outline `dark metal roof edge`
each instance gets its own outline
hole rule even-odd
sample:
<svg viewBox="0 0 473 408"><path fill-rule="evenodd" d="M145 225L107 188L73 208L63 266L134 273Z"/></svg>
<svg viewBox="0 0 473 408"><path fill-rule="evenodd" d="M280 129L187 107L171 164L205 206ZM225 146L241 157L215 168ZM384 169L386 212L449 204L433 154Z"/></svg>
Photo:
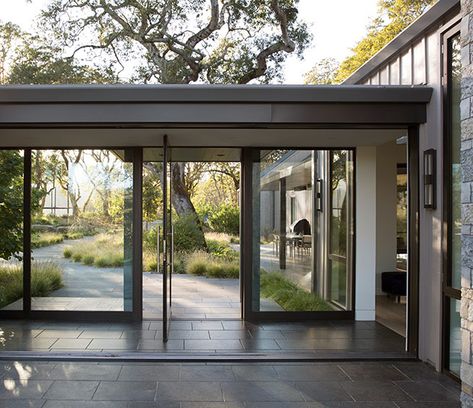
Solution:
<svg viewBox="0 0 473 408"><path fill-rule="evenodd" d="M372 102L395 103L429 103L432 93L432 88L424 86L372 86L358 85L348 86L344 85L332 86L284 85L103 85L9 85L0 87L0 104L10 104L27 103L31 104L54 103L354 103Z"/></svg>
<svg viewBox="0 0 473 408"><path fill-rule="evenodd" d="M435 25L454 12L460 13L460 0L439 0L436 4L431 7L426 13L421 16L404 30L382 49L343 82L343 84L352 85L359 83L367 79L373 72L382 66L395 55L401 52L403 48L412 43L423 34L427 32Z"/></svg>

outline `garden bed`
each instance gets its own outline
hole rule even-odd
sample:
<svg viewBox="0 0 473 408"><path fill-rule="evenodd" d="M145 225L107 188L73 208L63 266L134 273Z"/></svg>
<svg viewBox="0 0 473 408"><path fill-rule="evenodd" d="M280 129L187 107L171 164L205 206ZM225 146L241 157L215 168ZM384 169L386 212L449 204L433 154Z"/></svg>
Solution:
<svg viewBox="0 0 473 408"><path fill-rule="evenodd" d="M267 272L262 270L260 276L260 292L262 297L272 299L282 307L286 311L333 311L333 308L325 301L315 294L305 291L278 272Z"/></svg>
<svg viewBox="0 0 473 408"><path fill-rule="evenodd" d="M31 273L31 297L46 297L53 291L63 287L62 269L56 264L51 262L33 262ZM22 298L23 296L23 269L21 263L4 263L0 265L0 309Z"/></svg>

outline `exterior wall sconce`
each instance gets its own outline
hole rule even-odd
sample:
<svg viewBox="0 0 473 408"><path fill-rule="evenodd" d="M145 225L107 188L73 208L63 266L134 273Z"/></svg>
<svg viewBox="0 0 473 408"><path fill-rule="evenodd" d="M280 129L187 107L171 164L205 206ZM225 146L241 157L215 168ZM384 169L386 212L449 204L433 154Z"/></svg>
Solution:
<svg viewBox="0 0 473 408"><path fill-rule="evenodd" d="M315 201L315 206L317 211L322 212L323 210L323 180L321 179L317 179L316 182L316 189L315 194L316 192Z"/></svg>
<svg viewBox="0 0 473 408"><path fill-rule="evenodd" d="M424 152L423 162L424 166L423 170L424 172L424 208L432 209L436 209L437 199L436 201L437 189L437 179L436 175L437 171L437 164L436 149L429 149Z"/></svg>

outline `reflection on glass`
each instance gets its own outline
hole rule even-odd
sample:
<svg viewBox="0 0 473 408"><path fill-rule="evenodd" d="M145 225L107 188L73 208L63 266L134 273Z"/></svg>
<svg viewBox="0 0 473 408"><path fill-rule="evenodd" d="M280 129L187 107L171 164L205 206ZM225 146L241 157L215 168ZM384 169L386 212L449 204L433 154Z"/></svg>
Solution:
<svg viewBox="0 0 473 408"><path fill-rule="evenodd" d="M316 200L313 180L319 178L315 171L317 160L324 161L329 152L304 150L269 150L260 152L260 156L255 158L253 168L253 211L255 223L253 229L253 267L252 308L256 311L325 311L340 310L341 306L334 302L334 297L322 288L328 281L327 271L316 273L316 257L326 255L315 253L319 248L315 241L319 214L316 210L314 204ZM347 280L335 283L335 274L331 273L333 290L338 292L337 299L346 306ZM337 199L341 200L333 211L344 220L343 192L339 189ZM345 239L345 244L339 243L340 248L346 248L346 233L340 223L340 232L332 237L334 246L337 239ZM349 272L346 266L338 268L344 270L345 278Z"/></svg>
<svg viewBox="0 0 473 408"><path fill-rule="evenodd" d="M329 223L330 227L329 257L329 299L336 304L345 309L348 307L348 280L350 276L350 258L351 220L351 207L352 163L349 151L344 151L338 150L330 152L330 219Z"/></svg>
<svg viewBox="0 0 473 408"><path fill-rule="evenodd" d="M32 280L32 310L132 311L132 245L133 173L132 152L125 150L78 150L37 150L32 152L32 263L42 269L42 278L36 282ZM34 292L35 285L39 289Z"/></svg>
<svg viewBox="0 0 473 408"><path fill-rule="evenodd" d="M23 267L22 263L23 241L23 174L24 170L23 155L23 151L19 150L0 150L0 309L5 310L23 310Z"/></svg>
<svg viewBox="0 0 473 408"><path fill-rule="evenodd" d="M461 322L460 311L461 301L456 299L450 299L450 331L449 354L449 370L456 374L460 377L461 355L461 349L462 345L461 340Z"/></svg>
<svg viewBox="0 0 473 408"><path fill-rule="evenodd" d="M407 188L408 184L407 169L406 165L398 165L397 176L397 202L396 206L397 220L397 224L396 231L397 229L396 258L396 268L402 270L407 271L407 256L408 250L407 246L408 242L407 237L407 221L408 199Z"/></svg>
<svg viewBox="0 0 473 408"><path fill-rule="evenodd" d="M461 165L460 161L461 141L460 110L461 90L460 86L461 78L461 54L460 37L457 36L452 39L451 47L452 57L451 77L452 81L451 94L451 117L452 121L451 126L451 186L452 190L451 199L451 247L452 254L451 263L452 275L451 282L451 286L457 289L461 289Z"/></svg>

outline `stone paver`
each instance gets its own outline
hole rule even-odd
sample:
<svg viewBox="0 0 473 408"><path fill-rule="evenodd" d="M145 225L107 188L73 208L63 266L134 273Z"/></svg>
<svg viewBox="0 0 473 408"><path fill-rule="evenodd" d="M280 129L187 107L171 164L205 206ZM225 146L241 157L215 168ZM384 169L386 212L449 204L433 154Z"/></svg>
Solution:
<svg viewBox="0 0 473 408"><path fill-rule="evenodd" d="M3 363L0 367L0 407L92 407L96 408L117 407L237 408L250 407L293 408L340 407L443 408L460 407L460 387L455 381L436 372L422 362L356 362L356 369L349 370L346 363L268 363L256 362L252 364L176 363L134 363L74 362L46 363L17 361ZM28 379L25 373L34 374L34 379ZM392 372L398 372L400 376L393 376ZM415 380L410 378L415 372Z"/></svg>
<svg viewBox="0 0 473 408"><path fill-rule="evenodd" d="M394 352L404 356L404 338L375 322L337 321L328 321L297 323L272 323L255 324L238 320L185 321L172 320L168 343L163 343L162 321L145 321L134 323L86 323L35 321L18 321L6 320L0 322L0 351L26 351L66 353L83 352L127 352L234 353L252 352L279 353L349 352L374 353ZM355 366L346 365L347 375L357 375ZM385 376L376 379L402 380L396 371L393 376Z"/></svg>

